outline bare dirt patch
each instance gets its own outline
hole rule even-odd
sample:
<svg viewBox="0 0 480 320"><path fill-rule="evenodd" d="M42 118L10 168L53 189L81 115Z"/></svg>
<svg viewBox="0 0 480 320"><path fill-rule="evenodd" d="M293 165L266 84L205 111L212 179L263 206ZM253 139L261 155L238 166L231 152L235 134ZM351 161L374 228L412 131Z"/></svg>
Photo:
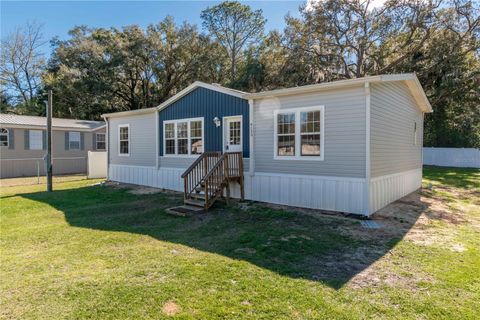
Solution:
<svg viewBox="0 0 480 320"><path fill-rule="evenodd" d="M174 302L172 301L168 301L163 305L162 310L163 313L168 316L173 316L180 312L181 310L180 306Z"/></svg>
<svg viewBox="0 0 480 320"><path fill-rule="evenodd" d="M347 286L352 288L373 287L383 285L410 288L414 290L421 289L417 284L421 282L431 282L435 279L420 270L410 270L407 266L403 267L401 257L394 258L395 251L389 242L402 239L421 246L430 246L447 248L454 252L462 252L466 250L465 246L456 239L462 225L467 224L478 223L464 209L451 199L446 199L443 192L453 194L455 199L476 196L476 193L470 190L451 188L447 190L439 190L436 186L438 193L427 189L412 193L375 213L371 218L376 221L380 222L381 228L373 230L365 228L358 224L336 226L332 225L332 229L365 243L359 247L343 252L333 252L322 257L321 261L313 260L303 262L318 273L315 277L320 280L337 279L348 279ZM454 193L449 192L454 189Z"/></svg>

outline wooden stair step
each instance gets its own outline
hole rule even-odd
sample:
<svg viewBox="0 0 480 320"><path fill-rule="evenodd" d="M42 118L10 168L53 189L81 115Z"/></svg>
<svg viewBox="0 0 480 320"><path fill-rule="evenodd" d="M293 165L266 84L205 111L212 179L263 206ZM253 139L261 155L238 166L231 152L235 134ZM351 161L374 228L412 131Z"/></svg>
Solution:
<svg viewBox="0 0 480 320"><path fill-rule="evenodd" d="M184 205L182 206L174 207L166 209L166 213L178 216L187 217L185 216L190 216L196 213L200 213L204 212L204 208L202 208L196 206Z"/></svg>
<svg viewBox="0 0 480 320"><path fill-rule="evenodd" d="M205 205L205 201L194 199L185 199L184 202L185 204L203 208Z"/></svg>
<svg viewBox="0 0 480 320"><path fill-rule="evenodd" d="M205 194L203 193L199 193L195 194L191 194L190 196L193 198L198 199L205 200Z"/></svg>

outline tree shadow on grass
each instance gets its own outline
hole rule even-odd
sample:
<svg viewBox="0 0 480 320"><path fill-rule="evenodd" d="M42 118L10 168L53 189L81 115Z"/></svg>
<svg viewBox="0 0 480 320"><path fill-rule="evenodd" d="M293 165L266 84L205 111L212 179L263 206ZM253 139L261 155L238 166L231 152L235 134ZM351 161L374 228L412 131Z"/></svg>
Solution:
<svg viewBox="0 0 480 320"><path fill-rule="evenodd" d="M185 245L203 251L219 254L230 258L243 260L285 276L319 281L336 289L340 288L357 274L379 259L395 246L413 225L420 214L426 210L427 205L421 202L417 193L414 209L409 211L409 219L391 221L382 217L381 223L382 228L373 230L362 227L359 220L335 216L322 215L308 210L296 211L292 208L286 210L281 208L252 202L238 203L228 206L220 203L207 213L191 217L176 217L165 213L165 209L182 203L182 195L175 193L161 193L149 195L133 195L128 190L104 186L92 186L75 189L62 190L49 193L43 192L19 195L25 198L46 203L63 212L68 223L72 226L99 230L118 231L147 235L159 240ZM402 217L402 212L398 212L398 217Z"/></svg>

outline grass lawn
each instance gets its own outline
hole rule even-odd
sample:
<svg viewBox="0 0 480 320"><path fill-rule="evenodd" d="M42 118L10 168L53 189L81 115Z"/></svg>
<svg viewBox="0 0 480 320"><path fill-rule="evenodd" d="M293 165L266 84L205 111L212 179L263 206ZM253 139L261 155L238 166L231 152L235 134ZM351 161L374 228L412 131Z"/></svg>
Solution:
<svg viewBox="0 0 480 320"><path fill-rule="evenodd" d="M401 318L429 319L478 318L480 307L480 170L425 168L422 194L413 194L381 210L373 216L382 227L375 230L364 229L358 220L337 216L319 215L307 210L295 210L247 202L227 207L221 204L207 214L186 218L167 215L163 209L182 203L182 196L174 193L134 194L131 189L96 184L97 180L66 181L55 184L55 193L47 194L42 185L1 187L1 216L0 317L7 319L34 319L85 318L109 319L140 318L250 319Z"/></svg>

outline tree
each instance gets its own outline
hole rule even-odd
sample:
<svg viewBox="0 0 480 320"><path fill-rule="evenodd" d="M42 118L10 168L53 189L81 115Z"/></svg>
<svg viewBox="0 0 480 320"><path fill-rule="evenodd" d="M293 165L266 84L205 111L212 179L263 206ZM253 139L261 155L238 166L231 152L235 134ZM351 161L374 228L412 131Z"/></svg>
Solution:
<svg viewBox="0 0 480 320"><path fill-rule="evenodd" d="M230 80L232 83L236 80L238 60L242 54L245 47L255 41L259 41L263 35L264 26L266 22L262 14L262 10L252 11L250 7L235 1L226 1L222 3L208 8L200 13L203 20L203 25L216 40L225 48L230 60Z"/></svg>
<svg viewBox="0 0 480 320"><path fill-rule="evenodd" d="M419 52L405 60L395 68L394 72L416 72L425 90L434 110L433 114L428 114L425 119L425 146L446 147L480 147L480 28L479 7L470 1L456 0L449 6L435 12L437 27Z"/></svg>
<svg viewBox="0 0 480 320"><path fill-rule="evenodd" d="M419 50L431 34L432 23L432 12L438 5L434 3L414 0L388 1L381 7L372 7L373 0L327 0L315 2L302 11L302 19L290 19L290 32L294 31L293 37L299 47L321 65L323 70L322 75L318 76L319 79L332 80L342 78L352 78L375 74L390 72L399 63Z"/></svg>
<svg viewBox="0 0 480 320"><path fill-rule="evenodd" d="M11 95L10 99L13 104L21 104L26 108L35 107L37 103L37 94L42 85L41 76L44 69L45 61L39 47L45 44L42 38L42 26L35 23L28 23L24 27L20 27L2 39L1 44L0 71L0 79L2 87L6 89L4 94Z"/></svg>
<svg viewBox="0 0 480 320"><path fill-rule="evenodd" d="M224 55L220 52L218 44L199 34L195 26L184 23L178 27L170 16L160 23L148 26L146 31L135 25L117 29L93 29L82 25L70 31L70 39L53 42L54 52L49 63L48 72L44 77L44 81L48 88L52 88L56 94L56 116L98 119L102 113L152 107L157 105L196 80L212 81L224 79Z"/></svg>

